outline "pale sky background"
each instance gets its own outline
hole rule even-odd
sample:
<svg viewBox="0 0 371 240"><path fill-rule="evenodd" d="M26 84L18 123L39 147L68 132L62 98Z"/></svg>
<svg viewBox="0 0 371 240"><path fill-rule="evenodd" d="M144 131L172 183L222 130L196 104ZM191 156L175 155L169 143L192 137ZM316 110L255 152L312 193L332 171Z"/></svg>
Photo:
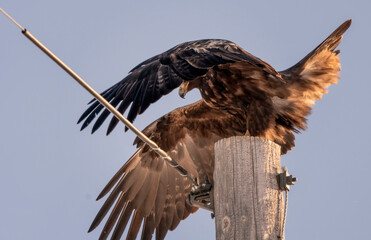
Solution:
<svg viewBox="0 0 371 240"><path fill-rule="evenodd" d="M220 38L232 40L254 55L266 61L280 71L293 65L322 41L337 27L351 17L353 21L340 46L342 67L340 84L330 87L329 94L317 103L309 120L309 130L297 136L296 147L282 158L282 162L299 180L290 193L286 233L287 239L369 239L371 220L370 160L371 144L370 136L371 82L370 75L371 1L323 0L205 1L107 1L3 0L0 6L10 14L97 90L102 91L122 79L136 64L181 42L206 38ZM107 124L93 135L88 131L80 132L76 122L91 96L70 77L22 35L17 27L1 14L0 19L0 203L0 239L10 240L37 239L98 239L102 226L88 235L87 229L104 201L95 202L95 198L113 175L135 151L133 133L124 133L122 124L108 137L104 136ZM166 239L215 239L214 222L207 211L200 211L181 223L174 232L169 232ZM200 96L195 90L184 100L179 98L175 91L152 106L134 122L140 130L159 117L175 108L198 100Z"/></svg>

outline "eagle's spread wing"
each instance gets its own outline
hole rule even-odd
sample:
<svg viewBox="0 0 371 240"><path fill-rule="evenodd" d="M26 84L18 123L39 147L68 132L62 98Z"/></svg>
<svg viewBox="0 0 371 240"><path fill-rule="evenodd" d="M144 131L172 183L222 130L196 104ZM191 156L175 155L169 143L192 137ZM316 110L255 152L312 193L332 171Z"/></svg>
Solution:
<svg viewBox="0 0 371 240"><path fill-rule="evenodd" d="M140 140L136 138L135 142L139 149L116 174L102 191L98 198L99 199L111 191L109 196L94 220L89 231L93 230L102 220L112 207L112 210L102 232L100 239L106 239L114 227L112 239L119 239L132 216L127 239L135 239L141 225L143 225L142 239L150 239L156 228L156 239L163 239L168 231L173 229L191 213L198 209L186 204L186 199L191 189L191 182L178 174L178 172L146 147ZM214 154L214 143L219 139L231 136L243 135L245 131L245 124L228 114L208 107L202 99L194 104L177 109L159 119L148 126L143 132L153 140L181 165L188 171L191 177L200 179L201 183L207 177L212 181Z"/></svg>
<svg viewBox="0 0 371 240"><path fill-rule="evenodd" d="M282 123L288 123L299 129L306 129L306 118L310 113L315 101L321 99L323 94L327 94L327 88L332 84L336 84L339 77L339 72L341 69L339 57L340 50L335 50L340 43L344 33L351 26L351 20L348 20L341 25L327 38L318 46L300 61L292 67L284 71L279 72L287 82L285 90L290 93L285 102L280 110L280 114L283 120Z"/></svg>
<svg viewBox="0 0 371 240"><path fill-rule="evenodd" d="M339 50L335 51L336 48L340 43L345 32L350 26L352 21L351 20L347 20L334 31L333 31L329 37L328 37L320 44L313 50L309 53L301 60L296 64L288 69L280 72L282 75L288 77L286 78L294 77L302 72L306 68L308 68L308 65L316 65L317 68L322 68L322 72L331 68L331 66L324 67L320 57L325 57L320 53L329 52L333 52L337 54L341 52Z"/></svg>
<svg viewBox="0 0 371 240"><path fill-rule="evenodd" d="M128 76L100 94L115 107L118 107L119 112L124 113L131 103L131 106L127 117L129 121L134 121L137 115L142 113L147 109L149 105L155 102L162 96L167 94L180 85L183 80L192 80L206 74L210 68L218 65L240 61L247 61L262 68L269 72L275 72L275 70L267 63L248 53L238 46L230 41L224 40L208 39L182 43L161 54L155 56L141 63L131 70ZM93 119L105 108L97 100L92 100L88 109L83 113L78 122L85 120L82 125L81 130L88 126ZM101 125L110 113L106 108L99 117L92 128L92 132L96 131ZM113 117L107 130L107 135L114 129L118 122L117 118Z"/></svg>

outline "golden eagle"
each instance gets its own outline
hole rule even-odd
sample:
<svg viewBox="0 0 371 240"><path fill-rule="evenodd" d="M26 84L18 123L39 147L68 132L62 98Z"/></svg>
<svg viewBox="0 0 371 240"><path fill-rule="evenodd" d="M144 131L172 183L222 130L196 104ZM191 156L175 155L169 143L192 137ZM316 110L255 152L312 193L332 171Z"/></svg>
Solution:
<svg viewBox="0 0 371 240"><path fill-rule="evenodd" d="M338 56L340 51L335 49L342 39L342 35L349 27L352 20L348 20L339 27L323 42L294 66L286 70L278 72L266 62L250 54L231 41L214 39L201 40L182 43L137 65L123 80L100 94L123 114L131 104L127 118L133 122L137 115L143 113L150 105L179 86L179 94L182 98L190 89L198 88L203 99L190 105L176 109L160 118L145 128L143 132L189 172L190 176L197 179L201 182L207 179L213 184L214 154L214 143L220 139L238 135L260 136L280 144L283 155L294 146L294 134L306 128L306 116L310 114L311 106L325 93L328 86L337 82L340 65ZM137 138L134 142L139 149L114 176L100 194L97 200L111 192L93 222L89 231L95 230L112 207L111 212L99 238L106 239L113 230L111 239L120 239L131 217L127 239L135 239L142 225L142 239L151 239L156 229L156 239L164 239L167 231L175 229L181 220L198 210L185 200L191 191L192 184L189 180L179 174L146 146ZM104 107L94 99L90 106L82 115L78 122L84 121L81 130L88 126ZM96 131L108 116L110 112L105 109L100 115L93 126L92 132ZM107 134L111 132L118 123L118 119L113 117L108 127Z"/></svg>

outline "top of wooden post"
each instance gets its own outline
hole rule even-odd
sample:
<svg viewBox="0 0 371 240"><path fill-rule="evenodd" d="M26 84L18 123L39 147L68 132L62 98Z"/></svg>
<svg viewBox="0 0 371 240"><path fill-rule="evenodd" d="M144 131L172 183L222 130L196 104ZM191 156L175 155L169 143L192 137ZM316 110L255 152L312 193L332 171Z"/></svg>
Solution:
<svg viewBox="0 0 371 240"><path fill-rule="evenodd" d="M280 159L280 146L268 140L256 137L239 136L219 140L215 145L214 195L214 201L216 224L216 239L232 239L239 240L251 239L255 240L259 239L283 239L282 233L283 213L283 197L282 192L278 189L277 176L281 172Z"/></svg>

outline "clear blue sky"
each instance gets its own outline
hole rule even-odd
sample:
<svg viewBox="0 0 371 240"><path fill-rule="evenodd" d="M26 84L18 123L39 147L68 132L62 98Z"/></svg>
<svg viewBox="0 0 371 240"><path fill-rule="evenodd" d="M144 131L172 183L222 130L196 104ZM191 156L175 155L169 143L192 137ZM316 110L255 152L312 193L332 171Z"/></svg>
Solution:
<svg viewBox="0 0 371 240"><path fill-rule="evenodd" d="M282 158L282 162L299 180L290 193L286 233L287 239L368 239L371 217L369 177L371 140L370 120L371 98L370 60L371 24L371 1L325 0L300 1L290 0L238 1L169 1L92 1L21 0L17 1L2 1L0 7L7 11L96 89L101 91L122 79L136 64L181 42L205 38L220 38L232 40L251 53L267 61L280 71L294 64L310 51L346 19L353 18L353 24L346 34L340 46L342 67L340 83L329 88L329 94L317 103L309 120L309 130L297 136L296 147ZM76 122L91 97L64 72L21 34L18 28L1 14L0 19L0 107L1 111L0 126L0 239L18 240L25 239L97 239L101 228L88 235L87 230L103 201L96 202L95 198L111 177L134 152L132 133L124 133L122 125L107 138L103 129L91 136L89 131L80 132ZM214 222L206 211L200 211L181 223L175 231L168 234L167 239L215 239ZM174 92L149 108L135 123L141 129L154 120L175 108L195 101L201 97L195 91L184 100Z"/></svg>

